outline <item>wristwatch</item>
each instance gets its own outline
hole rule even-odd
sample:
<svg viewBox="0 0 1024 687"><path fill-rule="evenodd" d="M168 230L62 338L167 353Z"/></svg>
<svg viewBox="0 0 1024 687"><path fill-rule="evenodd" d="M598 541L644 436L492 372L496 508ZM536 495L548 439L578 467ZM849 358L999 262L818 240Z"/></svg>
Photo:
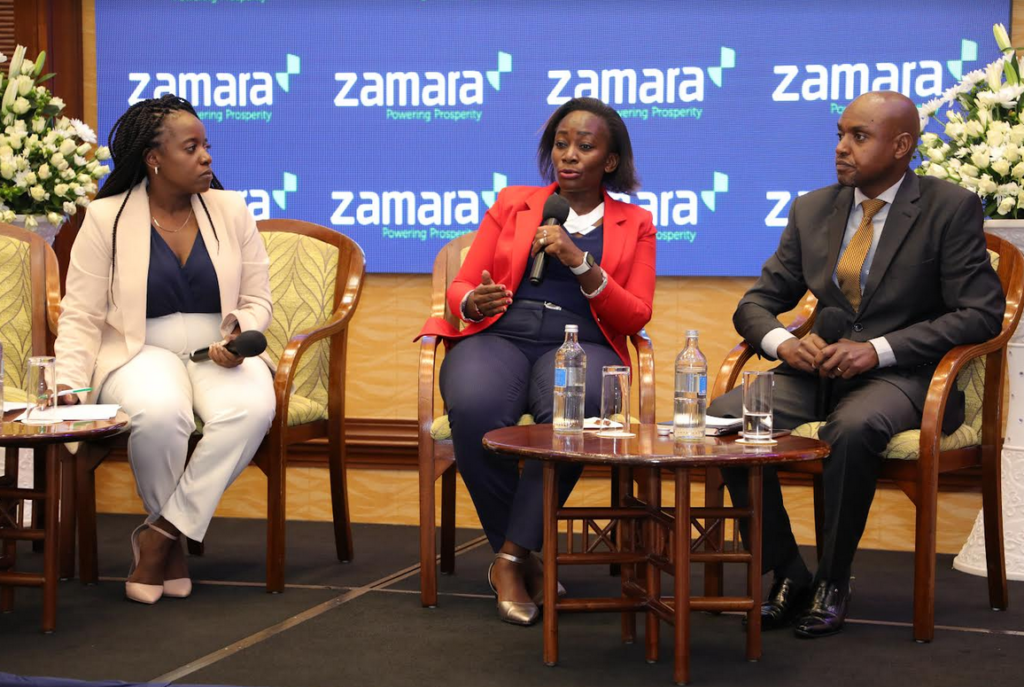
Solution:
<svg viewBox="0 0 1024 687"><path fill-rule="evenodd" d="M583 261L579 266L569 268L574 275L579 276L584 274L594 267L597 263L596 259L589 252L585 252Z"/></svg>

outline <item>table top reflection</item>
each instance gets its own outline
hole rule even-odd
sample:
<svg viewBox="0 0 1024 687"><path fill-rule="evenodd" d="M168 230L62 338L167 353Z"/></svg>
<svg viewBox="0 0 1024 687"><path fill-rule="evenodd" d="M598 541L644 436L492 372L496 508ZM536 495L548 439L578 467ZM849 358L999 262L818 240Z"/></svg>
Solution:
<svg viewBox="0 0 1024 687"><path fill-rule="evenodd" d="M575 463L678 467L720 467L769 464L817 460L829 456L829 446L820 440L783 434L775 437L776 444L764 445L737 444L738 434L719 437L705 437L703 441L683 441L658 433L656 425L641 424L631 426L632 437L601 437L595 429L573 434L555 433L551 424L506 427L491 431L484 436L483 443L487 449L498 453L536 459Z"/></svg>
<svg viewBox="0 0 1024 687"><path fill-rule="evenodd" d="M0 446L9 447L26 447L41 446L47 444L95 440L115 435L127 429L130 419L124 411L119 410L114 418L94 421L71 421L40 425L27 425L13 420L24 411L16 410L4 414L0 427Z"/></svg>

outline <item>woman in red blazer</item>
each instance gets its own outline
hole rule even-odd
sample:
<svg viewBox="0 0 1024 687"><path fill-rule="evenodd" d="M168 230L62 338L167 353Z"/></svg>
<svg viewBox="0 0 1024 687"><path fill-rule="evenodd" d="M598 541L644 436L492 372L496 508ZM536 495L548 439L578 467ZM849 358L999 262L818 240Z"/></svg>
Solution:
<svg viewBox="0 0 1024 687"><path fill-rule="evenodd" d="M565 324L578 325L580 342L587 355L586 415L599 414L601 367L629 363L626 339L650 321L655 283L656 231L648 211L609 197L608 190L629 194L638 187L628 132L618 113L597 99L576 98L562 105L549 119L537 149L541 175L553 183L546 187L510 187L503 190L487 213L463 265L447 293L449 305L468 325L460 332L438 317L428 320L421 334L443 335L451 345L440 370L440 387L449 415L457 463L496 556L488 572L488 582L498 598L498 614L505 622L526 625L536 622L542 597L542 573L538 559L530 554L542 546L541 466L534 461L526 461L521 475L517 463L484 451L481 438L489 430L515 424L523 413L531 413L539 424L552 422L554 357L564 338ZM541 226L545 201L557 192L572 208L563 225ZM559 495L563 504L581 474L581 467L560 466ZM542 250L547 254L543 282L534 286L527 277L534 256Z"/></svg>

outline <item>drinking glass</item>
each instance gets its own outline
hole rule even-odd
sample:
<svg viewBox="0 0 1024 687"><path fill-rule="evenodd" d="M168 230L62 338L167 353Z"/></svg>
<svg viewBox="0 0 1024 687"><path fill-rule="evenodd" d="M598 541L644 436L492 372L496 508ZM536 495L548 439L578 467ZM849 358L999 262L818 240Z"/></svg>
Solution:
<svg viewBox="0 0 1024 687"><path fill-rule="evenodd" d="M602 386L599 436L620 437L633 435L629 432L630 392L630 369L625 366L603 366L602 371ZM622 427L615 427L612 423L618 423Z"/></svg>
<svg viewBox="0 0 1024 687"><path fill-rule="evenodd" d="M27 362L26 387L28 404L23 422L27 424L51 424L57 421L57 401L55 377L55 358L51 356L38 356L28 358Z"/></svg>
<svg viewBox="0 0 1024 687"><path fill-rule="evenodd" d="M772 441L773 423L773 396L774 376L772 371L748 371L743 373L743 427L742 436L745 442L755 442L768 443Z"/></svg>

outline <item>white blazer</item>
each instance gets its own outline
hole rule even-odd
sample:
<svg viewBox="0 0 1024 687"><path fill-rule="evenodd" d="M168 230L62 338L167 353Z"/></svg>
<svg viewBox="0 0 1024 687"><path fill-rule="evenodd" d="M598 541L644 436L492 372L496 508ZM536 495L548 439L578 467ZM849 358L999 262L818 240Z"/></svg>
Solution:
<svg viewBox="0 0 1024 687"><path fill-rule="evenodd" d="M147 192L148 182L144 181L133 188L118 221L116 271L112 271L112 235L114 222L126 193L92 201L72 248L55 347L58 382L74 388L93 387L84 402L94 404L108 375L137 355L145 342L151 222ZM241 330L264 330L270 325L272 309L269 281L269 259L253 218L239 193L211 189L202 195L217 232L216 237L197 194L192 197L192 206L218 279L222 314L221 333L227 336L238 324Z"/></svg>

